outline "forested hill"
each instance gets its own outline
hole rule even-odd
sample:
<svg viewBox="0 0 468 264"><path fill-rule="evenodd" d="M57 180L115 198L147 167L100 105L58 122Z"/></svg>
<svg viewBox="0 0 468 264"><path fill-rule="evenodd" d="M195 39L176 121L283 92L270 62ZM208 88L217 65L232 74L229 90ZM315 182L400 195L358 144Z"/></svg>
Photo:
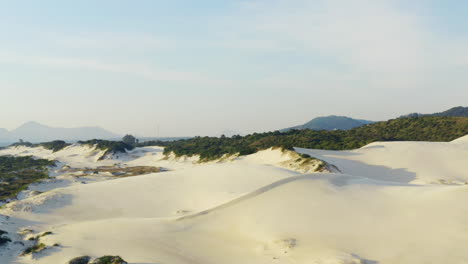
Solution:
<svg viewBox="0 0 468 264"><path fill-rule="evenodd" d="M239 153L243 155L254 153L260 150L272 147L280 147L287 148L298 147L316 149L341 150L359 148L372 142L379 141L450 141L468 134L468 117L447 117L426 116L420 117L399 118L383 122L379 122L348 130L319 131L315 130L293 130L285 132L278 132L256 133L242 137L240 136L218 138L214 137L198 137L186 140L175 141L166 143L165 154L173 152L178 156L187 155L199 155L204 160L210 160L219 158L225 154L234 154Z"/></svg>
<svg viewBox="0 0 468 264"><path fill-rule="evenodd" d="M281 132L285 132L290 130L297 129L328 130L347 130L358 127L368 124L374 123L374 121L355 119L349 117L332 115L332 116L317 117L306 123L305 124L280 130Z"/></svg>
<svg viewBox="0 0 468 264"><path fill-rule="evenodd" d="M407 115L401 116L404 117L413 117L430 116L449 117L468 117L468 107L457 106L459 107L454 107L445 111L436 113L429 114L413 113Z"/></svg>

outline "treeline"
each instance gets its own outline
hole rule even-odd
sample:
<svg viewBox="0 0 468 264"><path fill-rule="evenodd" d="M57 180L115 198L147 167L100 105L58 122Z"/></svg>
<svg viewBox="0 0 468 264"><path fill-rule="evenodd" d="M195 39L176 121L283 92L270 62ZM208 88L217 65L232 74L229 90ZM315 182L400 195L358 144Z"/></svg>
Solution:
<svg viewBox="0 0 468 264"><path fill-rule="evenodd" d="M146 141L137 143L136 146L138 147L155 146L164 146L168 145L171 141L170 141L153 140L149 141Z"/></svg>
<svg viewBox="0 0 468 264"><path fill-rule="evenodd" d="M72 145L61 140L56 140L54 141L41 143L35 144L28 142L19 142L11 144L10 146L20 146L33 147L37 147L41 146L45 148L46 149L52 150L54 152L58 151L70 145Z"/></svg>
<svg viewBox="0 0 468 264"><path fill-rule="evenodd" d="M173 153L177 156L188 155L186 156L200 155L201 160L211 160L219 158L226 154L235 154L246 155L272 147L280 147L288 149L295 147L332 150L342 150L359 148L375 141L450 141L468 134L468 118L464 117L416 117L412 118L402 118L370 124L349 130L336 130L332 131L316 130L293 130L285 132L278 132L256 133L242 137L238 136L230 137L197 137L192 139L169 142L165 142L165 154Z"/></svg>
<svg viewBox="0 0 468 264"><path fill-rule="evenodd" d="M122 141L112 141L106 140L92 139L94 140L82 141L77 142L80 144L86 145L93 146L95 145L97 149L103 150L107 150L106 151L103 156L107 154L124 153L128 150L132 150L136 147L134 146L126 143Z"/></svg>

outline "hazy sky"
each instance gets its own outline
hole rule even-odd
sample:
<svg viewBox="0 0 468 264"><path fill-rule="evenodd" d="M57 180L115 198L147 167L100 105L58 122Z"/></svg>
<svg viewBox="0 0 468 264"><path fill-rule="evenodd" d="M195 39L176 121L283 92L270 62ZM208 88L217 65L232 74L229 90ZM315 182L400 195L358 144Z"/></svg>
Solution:
<svg viewBox="0 0 468 264"><path fill-rule="evenodd" d="M115 132L154 136L156 124L160 124L161 136L210 135L229 129L244 132L272 130L303 123L316 116L334 114L373 120L381 120L412 112L433 112L468 103L468 1L452 0L314 0L253 0L249 1L213 0L180 1L138 0L84 0L76 1L26 0L0 1L0 127L12 129L27 121L32 120L54 126L67 127L99 125Z"/></svg>

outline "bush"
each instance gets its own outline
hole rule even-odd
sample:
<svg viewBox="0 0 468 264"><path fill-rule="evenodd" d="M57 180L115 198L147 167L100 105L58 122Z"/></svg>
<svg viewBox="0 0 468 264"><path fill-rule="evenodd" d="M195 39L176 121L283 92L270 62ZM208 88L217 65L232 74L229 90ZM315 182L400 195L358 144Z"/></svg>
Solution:
<svg viewBox="0 0 468 264"><path fill-rule="evenodd" d="M83 141L79 141L78 143L91 146L96 146L97 149L105 150L103 157L108 154L125 153L128 151L126 150L131 150L135 148L134 146L124 143L126 142L118 141L112 141L104 140L92 139L94 140Z"/></svg>
<svg viewBox="0 0 468 264"><path fill-rule="evenodd" d="M68 264L88 264L91 259L91 257L87 256L80 256L82 257L77 257L69 261Z"/></svg>
<svg viewBox="0 0 468 264"><path fill-rule="evenodd" d="M93 261L91 264L129 264L121 258L122 257L116 256L103 256Z"/></svg>
<svg viewBox="0 0 468 264"><path fill-rule="evenodd" d="M37 253L45 249L46 249L46 245L42 243L38 244L36 244L32 246L25 249L21 255L23 256L34 253Z"/></svg>
<svg viewBox="0 0 468 264"><path fill-rule="evenodd" d="M133 146L137 145L138 141L133 135L130 135L129 134L125 135L122 139L122 143L123 142L129 145Z"/></svg>
<svg viewBox="0 0 468 264"><path fill-rule="evenodd" d="M5 235L9 234L8 233L8 232L1 230L0 231L0 247L4 246L5 245L10 242L11 242L11 239Z"/></svg>
<svg viewBox="0 0 468 264"><path fill-rule="evenodd" d="M42 143L41 143L38 145L44 147L44 148L52 150L54 152L60 151L61 150L66 147L70 145L64 141L58 140L55 141Z"/></svg>

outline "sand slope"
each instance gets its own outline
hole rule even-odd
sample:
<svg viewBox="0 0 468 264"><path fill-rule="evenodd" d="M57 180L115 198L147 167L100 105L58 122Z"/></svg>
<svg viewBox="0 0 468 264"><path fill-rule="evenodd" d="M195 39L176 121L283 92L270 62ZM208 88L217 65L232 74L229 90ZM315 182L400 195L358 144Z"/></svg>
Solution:
<svg viewBox="0 0 468 264"><path fill-rule="evenodd" d="M12 232L25 227L33 228L35 232L52 231L52 235L40 239L48 246L59 243L61 247L51 247L31 257L17 257L22 247L10 245L10 250L0 250L1 263L49 264L64 263L76 256L85 255L96 257L108 254L119 255L133 264L215 264L262 263L301 264L365 264L466 263L468 238L468 206L468 185L463 183L468 180L468 142L462 139L449 143L405 142L374 143L358 150L344 151L298 150L334 164L344 173L320 173L304 174L280 165L291 158L279 152L270 150L230 161L198 164L195 159L163 159L160 148L143 148L105 162L118 162L129 166L133 164L167 167L171 171L141 176L80 184L55 189L36 196L11 203L0 210L0 214L9 215L9 219L3 218L1 228ZM102 162L55 153L62 162L91 165Z"/></svg>
<svg viewBox="0 0 468 264"><path fill-rule="evenodd" d="M435 183L460 184L465 184L468 180L468 141L462 139L452 142L380 142L372 143L360 149L349 151L334 151L297 149L297 152L306 153L336 165L343 173L367 177L372 179L404 183L427 184Z"/></svg>

